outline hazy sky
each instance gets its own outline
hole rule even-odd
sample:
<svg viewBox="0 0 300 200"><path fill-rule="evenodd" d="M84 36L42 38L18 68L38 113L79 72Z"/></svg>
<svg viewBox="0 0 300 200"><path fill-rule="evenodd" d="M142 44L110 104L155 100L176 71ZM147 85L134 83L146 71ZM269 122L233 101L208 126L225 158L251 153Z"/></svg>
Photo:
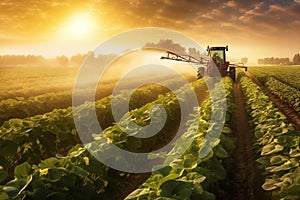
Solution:
<svg viewBox="0 0 300 200"><path fill-rule="evenodd" d="M257 58L273 56L278 57L291 57L300 51L300 0L269 0L265 1L253 0L249 1L241 0L224 1L216 0L163 0L159 1L143 0L76 0L72 1L64 0L25 0L1 0L0 5L0 54L38 54L47 57L54 57L62 54L71 55L77 53L84 53L97 47L100 43L114 35L134 28L149 27L161 27L176 30L194 39L202 46L229 45L230 57L239 58L245 56L256 63Z"/></svg>

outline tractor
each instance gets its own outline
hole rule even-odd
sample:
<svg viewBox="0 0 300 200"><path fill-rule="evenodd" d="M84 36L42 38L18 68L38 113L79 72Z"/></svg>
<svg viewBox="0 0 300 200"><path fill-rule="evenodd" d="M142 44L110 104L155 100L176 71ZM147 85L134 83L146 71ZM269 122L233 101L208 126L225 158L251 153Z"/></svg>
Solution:
<svg viewBox="0 0 300 200"><path fill-rule="evenodd" d="M165 59L185 62L198 65L197 76L198 79L204 76L217 76L219 73L222 77L226 76L230 76L235 82L236 76L236 68L242 68L246 70L244 71L247 71L247 67L243 65L234 64L230 64L226 59L226 53L224 52L228 51L228 46L224 47L209 47L208 45L207 49L208 57L209 58L205 57L196 58L190 55L180 55L176 53L169 51L166 52L161 58L161 59Z"/></svg>

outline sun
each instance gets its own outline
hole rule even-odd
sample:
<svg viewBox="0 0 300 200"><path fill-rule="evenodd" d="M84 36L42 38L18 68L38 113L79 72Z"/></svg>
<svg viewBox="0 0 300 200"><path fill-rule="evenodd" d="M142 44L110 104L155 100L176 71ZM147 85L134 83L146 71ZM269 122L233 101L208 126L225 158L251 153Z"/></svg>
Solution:
<svg viewBox="0 0 300 200"><path fill-rule="evenodd" d="M77 14L70 17L67 21L64 27L64 32L68 34L69 36L76 37L87 36L91 34L94 30L96 26L91 16L91 15L85 13L83 14Z"/></svg>

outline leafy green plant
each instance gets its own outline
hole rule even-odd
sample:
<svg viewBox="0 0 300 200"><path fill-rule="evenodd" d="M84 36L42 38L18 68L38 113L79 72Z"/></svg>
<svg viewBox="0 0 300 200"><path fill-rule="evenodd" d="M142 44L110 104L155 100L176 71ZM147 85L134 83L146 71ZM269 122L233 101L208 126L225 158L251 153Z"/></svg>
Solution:
<svg viewBox="0 0 300 200"><path fill-rule="evenodd" d="M300 66L257 66L255 67L249 67L249 71L253 74L260 80L261 80L263 84L267 78L270 77L277 79L279 81L299 90L300 88L300 73L299 75Z"/></svg>
<svg viewBox="0 0 300 200"><path fill-rule="evenodd" d="M155 155L158 156L166 156L165 162L168 163L168 166L158 170L154 170L150 178L145 182L141 186L126 197L126 200L151 199L215 199L215 195L213 193L217 191L218 185L221 181L227 179L226 171L221 162L229 156L228 152L234 150L234 140L230 135L231 131L228 126L229 120L233 110L232 82L230 78L226 77L223 81L226 91L226 99L219 99L215 101L227 101L228 107L226 119L227 119L224 128L219 125L222 124L222 118L213 124L209 124L211 108L211 102L209 99L203 102L201 108L196 108L195 110L200 109L200 119L192 119L187 122L187 128L185 133L175 144L171 154L167 155ZM180 158L174 159L176 152L184 143L186 141L193 126L198 124L199 127L191 145L185 153ZM223 128L222 134L218 137L214 138L213 130ZM209 150L208 154L203 158L199 158L199 153L208 148ZM210 133L210 144L205 143L205 136ZM214 92L218 93L219 89L217 85L213 91ZM217 107L216 109L223 110Z"/></svg>
<svg viewBox="0 0 300 200"><path fill-rule="evenodd" d="M300 91L299 84L297 85L299 81L298 73L295 71L290 70L295 68L286 67L286 69L281 68L280 67L281 71L277 68L273 67L270 72L269 70L271 69L265 69L267 70L262 72L260 68L250 68L251 73L253 73L256 78L270 90L270 92L277 96L283 102L290 105L295 111L300 112ZM297 73L295 74L292 73Z"/></svg>
<svg viewBox="0 0 300 200"><path fill-rule="evenodd" d="M105 178L106 174L107 168L97 162L101 166L95 167L89 167L93 157L88 154L85 149L76 146L72 147L76 142L76 134L70 110L66 109L59 109L47 114L24 119L18 119L10 120L1 127L1 138L0 143L6 151L2 152L3 174L0 174L2 180L11 179L11 172L6 170L13 168L11 166L16 165L14 172L15 179L6 183L1 189L1 195L8 196L11 198L21 199L26 196L31 198L34 195L38 195L34 191L45 192L41 195L50 198L59 198L63 199L75 196L72 194L81 191L80 187L85 188L98 198L100 194L109 182L109 179ZM133 117L124 116L122 123L128 123L133 120L141 125L149 123L149 108L153 105L159 102L165 107L170 116L165 131L166 136L169 129L175 125L171 122L178 120L179 108L176 104L176 99L173 93L168 93L165 95L161 95L157 100L131 112ZM97 134L96 141L92 141L86 146L95 144L95 151L101 152L101 147L107 143L113 142L117 145L130 148L134 147L138 150L155 146L160 145L163 137L159 136L155 137L139 146L132 140L115 125L107 128L104 132L110 140L105 140L102 145L98 145ZM198 96L199 100L206 97L206 87L203 79L191 84L195 90L199 90ZM66 149L71 149L67 156L61 156L51 157L52 154L65 154ZM176 91L185 93L186 88L184 87ZM62 150L60 145L65 145L66 143L69 147ZM83 108L79 106L75 112L80 112ZM102 108L106 101L102 104L96 104ZM154 113L154 120L159 113ZM97 188L91 187L98 185L102 188ZM88 102L81 106L89 106ZM71 183L73 185L68 185L65 180ZM90 197L83 192L86 197ZM43 160L44 156L48 159ZM6 177L9 173L10 177ZM42 188L38 188L40 184ZM99 180L101 184L97 183Z"/></svg>
<svg viewBox="0 0 300 200"><path fill-rule="evenodd" d="M81 142L78 136L74 125L72 107L70 107L63 109L56 109L51 112L23 119L17 119L17 118L6 121L0 129L0 147L4 150L0 152L0 158L1 164L10 174L13 172L8 170L25 161L35 164L41 160L53 156L58 153L63 154L67 152L72 146ZM160 94L163 99L163 94L169 90L164 87L156 85L148 85L143 88L139 88L130 101L131 105L130 109L135 109L143 105L156 99ZM111 126L114 122L111 109L111 95L100 100L95 103L98 119L100 124L103 129ZM75 114L79 114L83 117L89 117L89 109L95 105L91 102L87 102L73 109ZM123 90L120 94L116 95L116 103L125 96L131 91ZM202 81L198 88L200 88L205 91L204 82ZM96 124L91 123L87 124L87 128L93 128ZM143 96L143 101L140 101L140 96ZM93 140L92 135L89 140ZM136 111L138 118L139 112ZM169 94L166 94L166 99Z"/></svg>
<svg viewBox="0 0 300 200"><path fill-rule="evenodd" d="M52 92L47 93L36 96L32 96L27 98L20 97L16 99L6 99L0 101L0 126L6 121L12 118L23 118L30 117L35 115L42 114L49 112L55 109L60 109L67 108L72 105L72 90L67 90L54 93ZM170 91L166 88L157 84L149 84L141 87L136 90L131 97L130 106L131 109L139 108L145 104L157 99L158 95L162 95ZM110 103L111 97L109 95L112 89L113 84L102 86L96 93L96 99L99 100L98 102L108 109ZM128 92L131 90L127 89L120 92L115 98L122 98L123 94ZM167 82L175 88L181 85L172 80ZM84 98L85 93L83 89L83 93L77 92L77 98ZM99 109L99 113L103 113L103 109ZM103 96L107 93L107 97Z"/></svg>
<svg viewBox="0 0 300 200"><path fill-rule="evenodd" d="M263 189L267 191L272 191L272 195L274 199L297 199L300 195L299 168L300 158L299 150L300 138L300 132L294 129L293 125L289 123L287 119L263 92L260 87L255 84L247 77L242 77L241 80L242 89L246 99L247 109L254 126L254 132L256 140L255 146L260 156L257 160L265 174L265 182L262 186Z"/></svg>
<svg viewBox="0 0 300 200"><path fill-rule="evenodd" d="M15 178L4 185L0 187L0 195L2 195L2 199L43 199L47 200L54 199L99 199L99 193L103 192L107 184L106 175L107 167L104 166L96 160L88 153L86 149L80 146L76 146L69 152L67 156L62 156L52 157L42 161L37 165L30 165L27 161L17 166L14 170L14 174Z"/></svg>
<svg viewBox="0 0 300 200"><path fill-rule="evenodd" d="M300 90L297 89L281 82L271 77L267 79L266 85L271 92L277 96L284 102L291 105L297 112L300 112Z"/></svg>

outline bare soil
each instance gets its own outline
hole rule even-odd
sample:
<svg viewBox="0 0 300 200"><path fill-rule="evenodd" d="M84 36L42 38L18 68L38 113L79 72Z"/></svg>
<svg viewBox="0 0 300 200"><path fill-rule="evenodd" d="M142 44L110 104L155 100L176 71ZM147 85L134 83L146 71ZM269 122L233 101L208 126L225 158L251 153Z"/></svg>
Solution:
<svg viewBox="0 0 300 200"><path fill-rule="evenodd" d="M121 200L125 199L128 195L136 189L143 183L151 176L151 172L147 172L149 173L135 173L137 174L132 173L122 179L119 179L112 191L112 196L110 195L109 199Z"/></svg>
<svg viewBox="0 0 300 200"><path fill-rule="evenodd" d="M237 139L236 148L231 154L227 164L228 178L229 181L227 187L223 193L224 193L220 199L225 200L259 200L268 199L266 194L260 186L264 183L260 174L262 173L258 170L252 148L253 141L252 140L252 133L250 132L251 128L248 123L248 116L246 112L244 99L240 87L240 83L236 82L234 85L234 89L236 109L233 117L232 126L234 135Z"/></svg>
<svg viewBox="0 0 300 200"><path fill-rule="evenodd" d="M297 130L300 130L300 113L294 110L290 105L285 103L281 101L279 97L271 93L269 89L258 81L251 73L247 71L246 74L251 80L262 88L264 92L280 110L283 114L287 116L287 117L294 125Z"/></svg>

